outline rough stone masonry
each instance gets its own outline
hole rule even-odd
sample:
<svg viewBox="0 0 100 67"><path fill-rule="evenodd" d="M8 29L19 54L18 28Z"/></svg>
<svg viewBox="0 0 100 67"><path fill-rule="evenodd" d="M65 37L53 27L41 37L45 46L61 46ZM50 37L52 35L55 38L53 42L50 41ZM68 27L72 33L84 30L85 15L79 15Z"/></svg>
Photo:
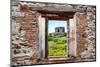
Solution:
<svg viewBox="0 0 100 67"><path fill-rule="evenodd" d="M68 8L78 9L85 10L82 12L77 12L75 13L76 19L76 31L77 47L77 54L76 58L79 57L80 59L75 61L92 61L96 60L96 45L95 41L96 39L95 35L96 27L96 8L95 6L85 5L74 5L70 4L50 3L43 3L23 1L12 0L11 7L11 28L12 26L11 33L11 64L14 65L23 65L38 64L42 62L38 62L42 60L41 51L39 49L41 48L41 44L39 42L39 16L42 14L36 11L35 10L39 10L37 9L38 7L40 11L41 10L45 10L44 8L45 6L47 10L49 7L52 12L53 11L55 10L51 9L53 8L57 9L55 8L61 8L62 11ZM29 8L31 7L35 8L34 9L33 11ZM73 39L70 38L70 42L72 42ZM45 61L47 62L43 61L43 62L47 63L49 62ZM68 62L67 59L66 61ZM63 7L65 8L62 8Z"/></svg>

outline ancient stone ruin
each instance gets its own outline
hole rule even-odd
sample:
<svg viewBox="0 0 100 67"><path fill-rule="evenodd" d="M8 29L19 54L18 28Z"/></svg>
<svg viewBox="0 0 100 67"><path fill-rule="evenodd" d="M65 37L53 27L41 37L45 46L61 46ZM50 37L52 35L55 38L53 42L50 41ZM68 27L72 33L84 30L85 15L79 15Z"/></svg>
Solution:
<svg viewBox="0 0 100 67"><path fill-rule="evenodd" d="M95 61L96 59L96 40L95 33L96 29L95 24L96 26L96 7L91 5L87 5L71 4L53 3L34 2L28 1L12 0L11 5L11 28L12 26L11 33L11 65L23 65L38 64L42 64L59 63L77 62L82 61ZM68 57L62 58L64 57L58 58L48 58L47 51L48 51L47 46L48 48L47 38L48 40L47 33L47 21L50 19L55 19L64 20L68 21L68 28L67 26L68 34L67 36L68 40Z"/></svg>
<svg viewBox="0 0 100 67"><path fill-rule="evenodd" d="M63 27L56 27L55 29L55 33L60 35L64 35L65 31L65 28Z"/></svg>

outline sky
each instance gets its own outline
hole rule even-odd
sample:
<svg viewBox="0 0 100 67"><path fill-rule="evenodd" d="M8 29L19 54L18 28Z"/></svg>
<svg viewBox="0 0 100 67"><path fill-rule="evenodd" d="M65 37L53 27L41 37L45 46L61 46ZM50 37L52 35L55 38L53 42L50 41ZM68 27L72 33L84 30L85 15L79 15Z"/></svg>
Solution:
<svg viewBox="0 0 100 67"><path fill-rule="evenodd" d="M55 32L55 27L65 27L65 33L67 30L67 23L66 22L68 21L58 20L48 20L48 33L52 33Z"/></svg>

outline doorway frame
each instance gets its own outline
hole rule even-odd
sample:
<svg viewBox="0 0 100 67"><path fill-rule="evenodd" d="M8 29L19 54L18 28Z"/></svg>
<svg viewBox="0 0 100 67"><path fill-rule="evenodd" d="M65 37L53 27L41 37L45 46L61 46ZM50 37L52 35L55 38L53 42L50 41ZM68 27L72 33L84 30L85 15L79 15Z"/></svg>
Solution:
<svg viewBox="0 0 100 67"><path fill-rule="evenodd" d="M68 21L67 23L67 38L69 38L67 40L68 43L67 44L68 44L68 49L67 49L68 50L68 57L67 58L69 58L71 56L69 55L69 45L70 45L70 22L69 22L69 19L73 19L74 18L75 12L45 12L45 11L39 11L40 14L40 13L42 18L45 18L45 44L44 44L45 45L45 48L42 53L45 52L45 54L44 55L42 55L42 57L44 60L48 60L50 58L48 57L48 20L64 20L64 21ZM64 56L60 57L63 58ZM66 58L66 57L65 58Z"/></svg>
<svg viewBox="0 0 100 67"><path fill-rule="evenodd" d="M67 22L69 20L67 19L63 18L65 19L61 18L62 19L58 18L53 18L49 17L51 18L45 18L46 23L45 24L45 59L48 59L49 58L48 53L48 21L51 20L61 20L66 21L67 29L67 40L66 38L67 42L67 45L66 50L68 50L69 40L69 35L70 37L69 30L70 32L69 24L71 23ZM58 56L56 57L61 58L63 57L68 58L65 56ZM56 56L52 56L54 59Z"/></svg>

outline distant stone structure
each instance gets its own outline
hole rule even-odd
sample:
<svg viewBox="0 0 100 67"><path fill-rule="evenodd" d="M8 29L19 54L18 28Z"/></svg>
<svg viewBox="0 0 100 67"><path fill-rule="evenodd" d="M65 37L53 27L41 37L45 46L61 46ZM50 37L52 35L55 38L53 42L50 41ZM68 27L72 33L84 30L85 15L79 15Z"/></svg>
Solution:
<svg viewBox="0 0 100 67"><path fill-rule="evenodd" d="M63 27L56 27L55 29L55 33L59 35L64 35L65 31L65 28Z"/></svg>
<svg viewBox="0 0 100 67"><path fill-rule="evenodd" d="M56 27L55 30L56 33L61 33L65 32L65 28L63 27Z"/></svg>

